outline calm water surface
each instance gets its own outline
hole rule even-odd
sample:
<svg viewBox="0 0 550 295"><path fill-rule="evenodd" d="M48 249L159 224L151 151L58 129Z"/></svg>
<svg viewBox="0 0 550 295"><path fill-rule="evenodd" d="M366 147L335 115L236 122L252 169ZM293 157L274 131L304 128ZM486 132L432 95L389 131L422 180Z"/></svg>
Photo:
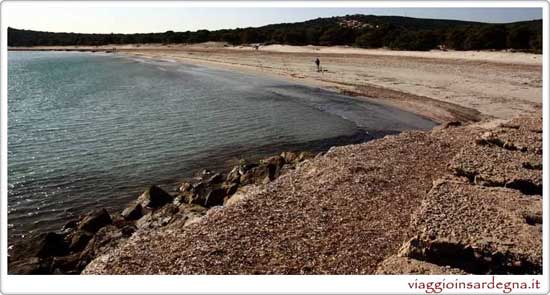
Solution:
<svg viewBox="0 0 550 295"><path fill-rule="evenodd" d="M26 235L57 229L68 219L98 207L118 210L151 184L159 184L170 191L178 181L190 176L199 168L219 169L243 157L258 157L289 149L304 149L320 150L333 143L331 139L340 138L342 143L358 134L432 128L434 122L398 110L316 89L267 78L170 62L133 59L115 55L60 52L8 52L8 210L10 243Z"/></svg>

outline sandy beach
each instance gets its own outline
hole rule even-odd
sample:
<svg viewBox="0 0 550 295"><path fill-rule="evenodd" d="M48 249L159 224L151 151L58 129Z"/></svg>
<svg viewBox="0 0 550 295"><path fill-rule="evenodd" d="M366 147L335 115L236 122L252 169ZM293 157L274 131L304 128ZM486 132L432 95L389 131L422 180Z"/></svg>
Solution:
<svg viewBox="0 0 550 295"><path fill-rule="evenodd" d="M204 43L206 44L183 46L134 46L130 45L117 48L117 52L135 56L173 60L183 62L228 68L238 71L275 75L297 82L329 89L356 96L363 96L375 99L380 102L390 104L440 122L455 120L466 121L475 121L486 118L495 118L506 119L517 115L534 112L542 107L542 55L506 52L449 52L439 51L421 52L395 51L376 49L371 50L345 47L295 46L271 45L256 50L250 47L225 47L218 43ZM323 71L317 72L313 61L316 57L320 58Z"/></svg>
<svg viewBox="0 0 550 295"><path fill-rule="evenodd" d="M364 49L348 47L299 46L277 45L261 46L258 50L245 46L227 46L221 43L210 42L194 45L135 45L88 47L37 47L32 49L53 50L114 50L120 54L219 67L243 72L277 76L297 82L356 96L368 97L429 118L437 122L457 120L462 121L476 121L488 118L506 119L522 114L530 113L542 107L542 55L515 52L441 51L418 52L414 51L394 51L382 49ZM322 72L317 72L313 61L318 57L321 61Z"/></svg>
<svg viewBox="0 0 550 295"><path fill-rule="evenodd" d="M394 106L444 124L429 131L408 131L363 143L332 148L318 154L283 153L252 164L239 164L227 173L212 173L206 170L188 182L183 182L174 195L152 186L120 213L96 210L64 226L61 232L48 234L33 241L9 266L12 273L154 274L513 274L538 274L542 272L542 113L542 55L502 52L417 52L357 49L341 47L298 47L274 45L255 49L248 47L226 47L217 42L190 46L126 46L35 48L40 50L103 51L135 57L186 63L281 78ZM313 60L319 57L323 71L317 73Z"/></svg>

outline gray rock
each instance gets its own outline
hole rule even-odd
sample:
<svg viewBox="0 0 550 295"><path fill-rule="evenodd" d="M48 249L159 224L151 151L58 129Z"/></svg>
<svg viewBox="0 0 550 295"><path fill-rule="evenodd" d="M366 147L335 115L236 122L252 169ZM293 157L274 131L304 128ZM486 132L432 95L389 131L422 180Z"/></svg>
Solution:
<svg viewBox="0 0 550 295"><path fill-rule="evenodd" d="M8 269L9 274L23 275L42 274L48 274L50 273L52 258L29 257L22 259L13 261L13 260L9 262Z"/></svg>
<svg viewBox="0 0 550 295"><path fill-rule="evenodd" d="M183 192L185 192L190 190L192 186L191 183L187 182L184 182L179 186L178 191Z"/></svg>
<svg viewBox="0 0 550 295"><path fill-rule="evenodd" d="M157 186L153 185L146 190L138 199L138 203L139 203L144 207L153 208L158 208L164 205L173 201L173 197L169 194Z"/></svg>
<svg viewBox="0 0 550 295"><path fill-rule="evenodd" d="M112 220L108 212L104 209L99 209L95 210L82 219L79 225L78 229L81 230L93 233L97 232L98 230L107 225L112 224Z"/></svg>
<svg viewBox="0 0 550 295"><path fill-rule="evenodd" d="M235 193L239 187L239 184L235 183L224 183L222 186L222 187L225 191L226 196L227 195L231 195Z"/></svg>
<svg viewBox="0 0 550 295"><path fill-rule="evenodd" d="M210 207L223 205L224 199L226 195L225 190L221 188L217 188L209 192L205 199L205 201L202 205L206 207Z"/></svg>
<svg viewBox="0 0 550 295"><path fill-rule="evenodd" d="M241 175L240 180L241 185L256 184L262 184L266 177L269 178L269 171L267 166L262 165L253 168L247 171L245 174Z"/></svg>
<svg viewBox="0 0 550 295"><path fill-rule="evenodd" d="M282 152L280 155L285 161L285 162L290 164L295 162L297 160L298 156L296 153L287 151L286 152Z"/></svg>
<svg viewBox="0 0 550 295"><path fill-rule="evenodd" d="M126 208L125 208L121 214L124 219L127 220L136 220L142 217L143 213L141 204L137 203L132 203Z"/></svg>
<svg viewBox="0 0 550 295"><path fill-rule="evenodd" d="M17 249L13 255L14 258L21 257L37 257L42 258L54 256L62 256L68 254L69 248L64 236L60 234L52 232L48 232L25 240L19 243L14 249Z"/></svg>
<svg viewBox="0 0 550 295"><path fill-rule="evenodd" d="M222 183L224 179L223 180L223 175L219 173L216 173L212 175L205 181L208 184L206 185L210 185Z"/></svg>
<svg viewBox="0 0 550 295"><path fill-rule="evenodd" d="M229 183L239 183L240 178L239 167L237 166L238 167L234 167L228 174L226 178L226 182Z"/></svg>
<svg viewBox="0 0 550 295"><path fill-rule="evenodd" d="M82 271L83 267L80 263L80 253L73 253L73 254L61 257L55 257L53 258L50 266L49 273L56 274L78 274Z"/></svg>
<svg viewBox="0 0 550 295"><path fill-rule="evenodd" d="M86 231L81 230L76 232L72 236L69 248L72 252L76 252L80 251L85 248L90 239L91 240L93 236L93 234Z"/></svg>
<svg viewBox="0 0 550 295"><path fill-rule="evenodd" d="M94 258L102 254L118 245L121 241L125 239L124 235L119 229L112 225L108 225L100 229L88 243L84 250L80 254L80 258L79 267L83 268L86 265Z"/></svg>

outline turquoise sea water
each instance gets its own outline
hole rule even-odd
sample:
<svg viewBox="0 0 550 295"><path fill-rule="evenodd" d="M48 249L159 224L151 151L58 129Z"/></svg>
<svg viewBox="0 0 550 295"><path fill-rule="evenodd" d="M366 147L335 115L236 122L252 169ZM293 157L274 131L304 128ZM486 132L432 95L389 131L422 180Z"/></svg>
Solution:
<svg viewBox="0 0 550 295"><path fill-rule="evenodd" d="M374 135L409 129L427 129L434 126L433 122L398 110L316 89L276 80L172 62L135 59L115 55L65 52L8 52L8 210L10 244L25 235L58 229L65 221L97 207L106 207L117 211L151 184L159 184L168 190L200 168L220 169L244 157L260 157L285 150L300 149L322 150L332 144L355 140L365 134Z"/></svg>

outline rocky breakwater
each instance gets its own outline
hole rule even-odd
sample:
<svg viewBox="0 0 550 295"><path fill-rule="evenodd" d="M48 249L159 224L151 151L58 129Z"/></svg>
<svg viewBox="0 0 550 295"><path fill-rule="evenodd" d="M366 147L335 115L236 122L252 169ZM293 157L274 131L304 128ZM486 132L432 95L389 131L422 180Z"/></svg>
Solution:
<svg viewBox="0 0 550 295"><path fill-rule="evenodd" d="M97 209L77 219L68 221L59 231L44 233L18 242L13 248L8 259L8 273L13 274L78 274L95 258L115 248L132 235L147 231L153 231L168 225L183 227L196 221L211 209L235 203L243 197L246 193L272 181L289 170L293 170L302 162L315 156L314 154L307 152L296 153L292 152L284 152L279 155L263 159L255 163L247 163L243 161L225 174L204 170L179 186L176 194L171 194L154 185L150 187L120 213L110 213L105 209Z"/></svg>

